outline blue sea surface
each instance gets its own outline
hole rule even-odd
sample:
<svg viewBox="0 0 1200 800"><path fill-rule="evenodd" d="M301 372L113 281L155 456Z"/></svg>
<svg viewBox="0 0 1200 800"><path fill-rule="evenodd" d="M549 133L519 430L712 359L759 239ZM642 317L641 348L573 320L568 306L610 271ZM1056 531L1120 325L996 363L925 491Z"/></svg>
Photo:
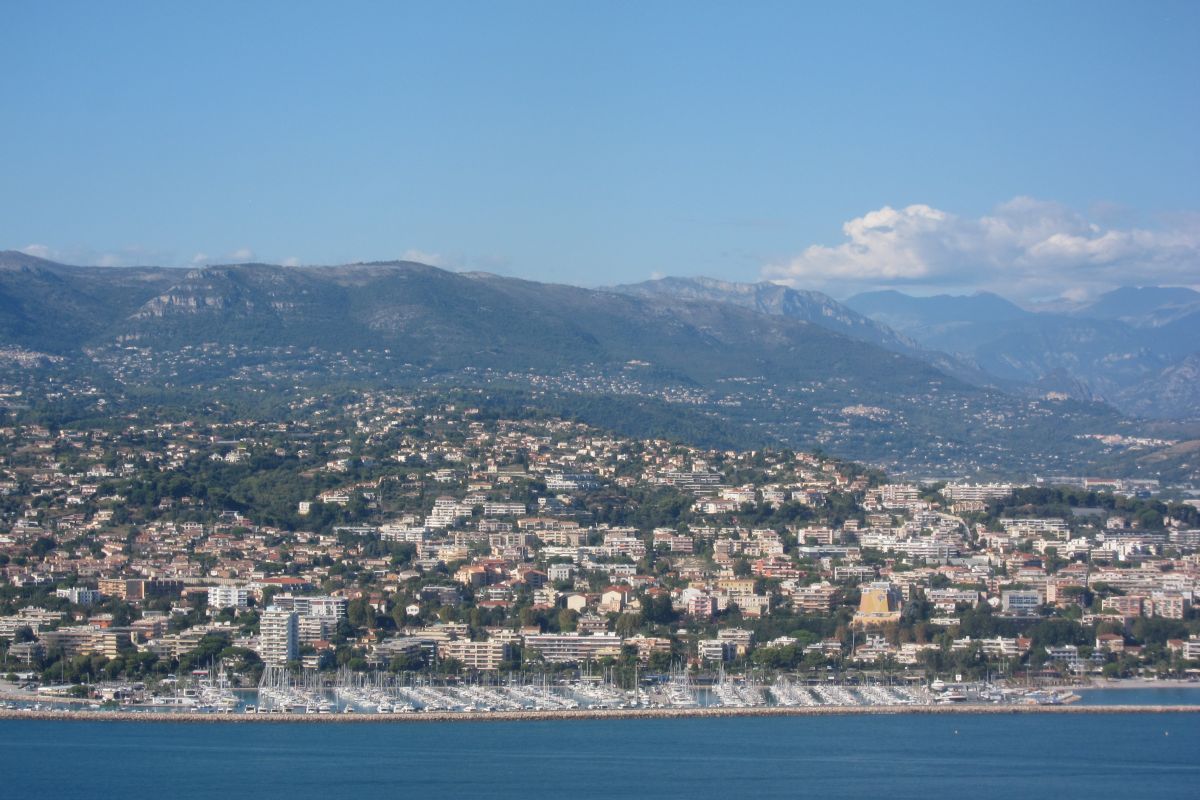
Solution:
<svg viewBox="0 0 1200 800"><path fill-rule="evenodd" d="M1174 686L1132 688L1077 689L1076 692L1081 698L1078 704L1087 706L1102 705L1138 705L1189 706L1200 705L1200 686L1186 685Z"/></svg>
<svg viewBox="0 0 1200 800"><path fill-rule="evenodd" d="M483 798L773 798L886 797L895 799L1052 797L1056 800L1192 796L1200 776L1200 717L1189 714L1045 715L930 715L451 723L271 724L0 720L0 796L15 798L168 798L275 797L292 799L358 797Z"/></svg>

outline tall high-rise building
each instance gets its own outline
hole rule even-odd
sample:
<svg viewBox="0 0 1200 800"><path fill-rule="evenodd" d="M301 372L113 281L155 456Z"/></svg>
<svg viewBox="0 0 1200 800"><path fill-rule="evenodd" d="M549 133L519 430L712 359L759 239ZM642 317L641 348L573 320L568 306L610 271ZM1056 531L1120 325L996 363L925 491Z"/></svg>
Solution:
<svg viewBox="0 0 1200 800"><path fill-rule="evenodd" d="M259 654L265 664L277 666L281 666L298 657L298 614L291 610L270 606L262 612L260 619Z"/></svg>

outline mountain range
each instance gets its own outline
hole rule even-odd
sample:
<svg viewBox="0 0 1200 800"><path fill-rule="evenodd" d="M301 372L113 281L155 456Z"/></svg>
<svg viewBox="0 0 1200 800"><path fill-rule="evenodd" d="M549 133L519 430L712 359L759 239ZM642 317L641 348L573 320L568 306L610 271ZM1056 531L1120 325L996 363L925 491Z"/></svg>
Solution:
<svg viewBox="0 0 1200 800"><path fill-rule="evenodd" d="M163 349L200 343L345 349L394 347L409 362L444 370L463 368L570 370L586 365L623 369L631 360L651 364L693 385L756 371L808 380L823 377L828 369L843 370L865 385L875 382L886 362L900 385L942 377L922 364L898 358L869 343L808 322L751 311L732 304L678 299L653 301L628 294L506 278L484 273L457 273L409 261L306 268L248 264L192 269L71 267L6 253L0 260L0 338L5 343L61 355L119 342Z"/></svg>
<svg viewBox="0 0 1200 800"><path fill-rule="evenodd" d="M968 361L939 350L927 348L915 340L837 301L829 295L817 291L796 289L768 282L748 283L731 282L702 277L668 277L639 283L612 287L614 291L662 301L671 298L693 301L730 303L762 313L804 321L848 337L873 344L927 363L948 374L979 386L1007 388L1002 380L984 372Z"/></svg>
<svg viewBox="0 0 1200 800"><path fill-rule="evenodd" d="M928 348L946 351L1011 387L1024 384L1040 391L1065 391L1078 398L1104 401L1128 414L1154 418L1195 418L1200 412L1200 294L1188 288L1134 287L1113 290L1086 304L1059 310L1027 310L994 294L984 293L968 296L911 297L892 290L859 294L846 301L847 306Z"/></svg>
<svg viewBox="0 0 1200 800"><path fill-rule="evenodd" d="M9 251L0 254L0 346L53 357L59 375L82 376L130 395L152 391L247 396L324 383L345 386L485 386L619 428L748 445L761 442L824 448L848 457L910 471L1002 474L1099 469L1135 473L1144 454L1095 443L1099 435L1131 436L1142 429L1105 404L1032 390L1005 390L1012 377L985 370L977 356L939 347L920 324L894 329L877 308L855 310L824 295L765 284L734 284L702 279L676 279L608 289L589 289L476 273L458 273L408 261L305 268L242 263L193 269L75 267ZM28 359L0 362L0 376L37 392L50 373L30 373ZM1165 304L1152 302L1148 313L1166 321ZM1187 323L1183 311L1160 327ZM1155 470L1174 469L1175 461L1159 459ZM65 394L90 395L76 386Z"/></svg>
<svg viewBox="0 0 1200 800"><path fill-rule="evenodd" d="M1113 290L1086 304L1056 310L1028 310L992 293L958 296L913 297L893 290L859 294L842 303L820 292L799 290L770 283L735 283L704 278L665 278L613 289L640 296L730 303L768 314L803 320L927 363L966 382L1032 397L1059 392L1081 400L1104 402L1130 415L1149 418L1186 419L1200 416L1200 293L1187 288L1132 287Z"/></svg>

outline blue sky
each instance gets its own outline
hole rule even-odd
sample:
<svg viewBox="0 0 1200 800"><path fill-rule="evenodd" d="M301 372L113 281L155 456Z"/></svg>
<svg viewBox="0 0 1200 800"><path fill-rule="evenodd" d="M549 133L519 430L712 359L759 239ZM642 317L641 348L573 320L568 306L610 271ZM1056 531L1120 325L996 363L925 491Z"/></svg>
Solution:
<svg viewBox="0 0 1200 800"><path fill-rule="evenodd" d="M0 245L78 263L180 265L248 260L312 264L413 257L446 266L588 285L633 281L660 274L779 280L844 294L878 285L922 291L1001 288L1030 298L1090 292L1120 283L1200 284L1200 46L1198 3L581 3L115 3L7 3L0 61Z"/></svg>

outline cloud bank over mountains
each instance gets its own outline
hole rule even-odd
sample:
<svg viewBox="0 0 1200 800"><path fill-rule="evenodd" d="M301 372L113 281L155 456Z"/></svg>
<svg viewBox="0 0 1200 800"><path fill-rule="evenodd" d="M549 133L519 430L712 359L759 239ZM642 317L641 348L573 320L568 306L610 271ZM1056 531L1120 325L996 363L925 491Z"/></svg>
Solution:
<svg viewBox="0 0 1200 800"><path fill-rule="evenodd" d="M1087 214L1054 202L1019 195L980 217L963 216L925 204L879 208L843 223L841 243L808 245L798 255L766 264L760 278L800 289L819 289L839 298L870 289L895 288L912 294L961 293L988 290L1017 301L1067 300L1083 301L1114 288L1124 286L1185 286L1200 290L1200 212L1180 212L1148 226L1123 221L1120 209L1097 207ZM261 254L248 247L206 249L189 256L137 244L102 251L83 246L63 247L36 242L20 249L27 254L65 263L114 267L152 265L186 267L263 260L288 266L397 258L394 253L322 261L311 256ZM511 275L519 272L507 257L409 248L397 257L457 271L475 270ZM691 271L664 267L654 274L692 275ZM723 276L745 280L746 274Z"/></svg>
<svg viewBox="0 0 1200 800"><path fill-rule="evenodd" d="M1028 197L1017 197L997 207L991 214L975 218L963 217L926 205L912 205L898 209L886 206L844 223L845 242L831 246L811 245L793 259L764 267L763 278L799 288L821 288L832 293L846 294L865 289L888 287L915 290L958 292L985 289L1024 299L1062 297L1078 300L1120 285L1200 285L1200 214L1181 214L1155 228L1107 226L1065 206Z"/></svg>

